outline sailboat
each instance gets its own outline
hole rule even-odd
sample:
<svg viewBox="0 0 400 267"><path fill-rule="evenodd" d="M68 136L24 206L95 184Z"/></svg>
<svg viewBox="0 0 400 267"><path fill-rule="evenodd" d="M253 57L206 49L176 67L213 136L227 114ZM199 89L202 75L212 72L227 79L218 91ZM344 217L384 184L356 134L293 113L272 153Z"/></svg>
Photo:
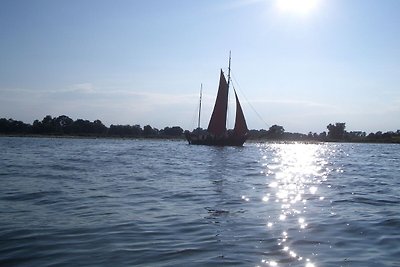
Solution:
<svg viewBox="0 0 400 267"><path fill-rule="evenodd" d="M242 108L235 89L233 88L235 94L236 104L235 128L227 130L226 124L227 118L228 98L231 76L230 78L231 66L231 54L229 57L228 75L227 80L221 68L218 91L214 107L207 130L202 130L200 127L201 101L201 92L200 94L199 117L198 124L198 128L191 132L186 132L185 136L189 144L198 145L225 146L242 146L248 137L248 129Z"/></svg>

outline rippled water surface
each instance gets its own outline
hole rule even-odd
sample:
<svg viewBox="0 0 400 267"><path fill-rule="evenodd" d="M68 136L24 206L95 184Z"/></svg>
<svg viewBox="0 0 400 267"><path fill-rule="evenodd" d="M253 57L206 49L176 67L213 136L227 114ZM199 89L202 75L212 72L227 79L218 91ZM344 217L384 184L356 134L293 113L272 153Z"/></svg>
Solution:
<svg viewBox="0 0 400 267"><path fill-rule="evenodd" d="M116 140L103 139L14 138L0 137L0 266L308 266L400 266L400 145L354 144L247 144L241 148L227 148L192 146L176 141Z"/></svg>

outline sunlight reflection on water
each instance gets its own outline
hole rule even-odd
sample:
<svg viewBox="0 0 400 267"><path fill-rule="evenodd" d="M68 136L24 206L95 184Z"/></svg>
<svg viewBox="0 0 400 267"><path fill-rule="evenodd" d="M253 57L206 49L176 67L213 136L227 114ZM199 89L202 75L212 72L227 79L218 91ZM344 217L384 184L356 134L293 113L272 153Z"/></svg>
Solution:
<svg viewBox="0 0 400 267"><path fill-rule="evenodd" d="M302 255L297 250L298 248L290 242L292 234L306 234L308 225L307 218L307 212L308 202L313 201L320 201L324 199L324 196L318 195L319 191L319 185L326 180L329 172L328 163L326 157L328 152L328 147L322 144L308 144L295 143L291 144L273 144L261 145L260 149L263 154L264 170L267 180L267 185L270 189L270 193L263 197L263 201L270 205L277 205L278 212L275 218L270 217L266 223L267 229L272 229L276 231L281 231L277 239L277 243L286 258L280 261L277 259L263 259L262 263L268 266L280 266L280 263L291 261L298 261L298 263L308 267L317 265L310 260L310 255Z"/></svg>

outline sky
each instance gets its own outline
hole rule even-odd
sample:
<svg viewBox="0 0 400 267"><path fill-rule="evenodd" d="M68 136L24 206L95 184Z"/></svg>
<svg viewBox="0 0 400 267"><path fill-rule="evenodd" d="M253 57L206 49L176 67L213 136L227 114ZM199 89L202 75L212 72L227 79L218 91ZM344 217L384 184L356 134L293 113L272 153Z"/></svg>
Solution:
<svg viewBox="0 0 400 267"><path fill-rule="evenodd" d="M111 124L148 125L160 129L177 125L185 129L196 128L200 87L203 83L203 99L201 127L207 127L216 96L220 69L227 71L230 50L232 54L232 82L237 91L250 129L266 129L275 124L283 126L286 131L303 133L327 131L328 123L345 122L347 131L396 131L400 126L400 0L186 0L128 0L34 0L0 0L0 118L11 118L29 123L48 115L55 116L66 115L74 119L101 120L107 127ZM228 127L233 127L234 107L229 109Z"/></svg>

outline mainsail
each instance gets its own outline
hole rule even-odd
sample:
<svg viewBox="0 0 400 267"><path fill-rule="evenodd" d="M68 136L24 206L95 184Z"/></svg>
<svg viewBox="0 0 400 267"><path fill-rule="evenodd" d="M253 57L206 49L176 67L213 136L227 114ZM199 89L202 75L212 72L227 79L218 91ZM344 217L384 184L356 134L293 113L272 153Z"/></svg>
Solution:
<svg viewBox="0 0 400 267"><path fill-rule="evenodd" d="M220 136L226 132L227 104L228 106L228 85L223 73L221 69L219 87L215 104L211 118L208 127L207 131L212 134L216 136Z"/></svg>

